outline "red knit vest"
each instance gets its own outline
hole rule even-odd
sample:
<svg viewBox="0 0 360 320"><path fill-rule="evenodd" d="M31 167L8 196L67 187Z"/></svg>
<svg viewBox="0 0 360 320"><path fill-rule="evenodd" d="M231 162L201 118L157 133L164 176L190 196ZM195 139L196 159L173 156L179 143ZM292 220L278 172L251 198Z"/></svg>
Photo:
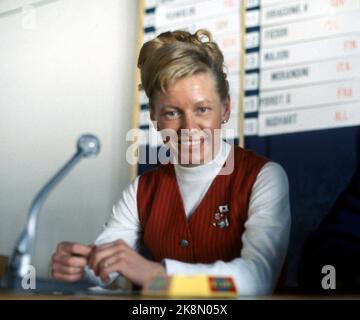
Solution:
<svg viewBox="0 0 360 320"><path fill-rule="evenodd" d="M232 173L227 175L217 175L202 200L188 220L186 216L173 165L163 165L142 175L139 180L137 195L137 205L143 233L142 243L152 255L155 261L161 261L164 257L190 263L211 263L217 260L228 261L240 256L242 245L241 237L244 230L244 224L247 218L248 206L252 187L260 170L268 160L242 148L236 147L231 150L234 160L234 168ZM215 213L219 212L219 206L228 205L229 211L227 215L228 226L223 228L213 225Z"/></svg>

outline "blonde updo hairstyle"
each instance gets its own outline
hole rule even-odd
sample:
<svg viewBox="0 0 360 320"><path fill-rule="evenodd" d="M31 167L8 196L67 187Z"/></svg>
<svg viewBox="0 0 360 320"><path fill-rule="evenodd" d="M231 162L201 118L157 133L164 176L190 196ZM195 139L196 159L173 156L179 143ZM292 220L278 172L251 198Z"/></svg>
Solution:
<svg viewBox="0 0 360 320"><path fill-rule="evenodd" d="M193 34L186 31L181 31L165 32L161 34L154 39L147 42L143 45L140 51L138 61L138 67L141 73L141 85L149 99L150 106L153 106L155 95L158 91L165 93L168 87L184 77L202 73L211 72L214 77L218 94L223 103L229 96L229 86L226 73L224 71L224 57L217 44L213 41L211 33L206 30L201 29Z"/></svg>

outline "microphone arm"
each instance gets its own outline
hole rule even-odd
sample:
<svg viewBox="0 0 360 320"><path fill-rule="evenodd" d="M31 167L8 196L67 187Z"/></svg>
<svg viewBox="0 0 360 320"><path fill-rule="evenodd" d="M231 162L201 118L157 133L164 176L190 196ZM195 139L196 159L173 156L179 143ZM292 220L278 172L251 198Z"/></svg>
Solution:
<svg viewBox="0 0 360 320"><path fill-rule="evenodd" d="M33 252L36 236L37 223L41 207L50 193L73 167L84 157L95 157L100 151L100 143L97 137L93 135L87 134L88 135L83 135L78 139L77 146L77 151L73 157L60 169L38 193L33 201L29 211L26 225L17 241L9 263L9 284L11 287L11 282L18 278L22 278L27 274L29 265L31 264L31 256Z"/></svg>

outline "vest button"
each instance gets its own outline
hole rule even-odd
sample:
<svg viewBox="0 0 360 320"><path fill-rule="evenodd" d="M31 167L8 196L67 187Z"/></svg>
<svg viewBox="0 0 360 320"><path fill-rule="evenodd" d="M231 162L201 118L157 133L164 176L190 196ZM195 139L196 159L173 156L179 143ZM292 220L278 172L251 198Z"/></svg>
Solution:
<svg viewBox="0 0 360 320"><path fill-rule="evenodd" d="M184 239L180 241L180 246L183 248L185 248L189 246L189 241Z"/></svg>

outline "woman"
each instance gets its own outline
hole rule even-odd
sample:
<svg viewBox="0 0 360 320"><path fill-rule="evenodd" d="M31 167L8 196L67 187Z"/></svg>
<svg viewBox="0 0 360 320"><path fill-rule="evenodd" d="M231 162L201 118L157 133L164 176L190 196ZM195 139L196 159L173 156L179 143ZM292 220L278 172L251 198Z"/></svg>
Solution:
<svg viewBox="0 0 360 320"><path fill-rule="evenodd" d="M52 276L58 280L77 281L84 277L84 267L88 265L104 282L109 281L109 275L114 272L120 273L136 285L142 286L156 275L188 274L228 275L233 277L238 290L243 295L264 295L272 292L279 276L287 250L290 225L290 215L287 177L282 168L277 164L238 147L234 147L222 141L217 132L230 116L230 102L229 87L223 63L223 55L209 33L203 29L193 34L183 31L167 32L144 44L138 59L142 85L149 99L151 119L172 151L173 163L161 166L136 178L123 193L102 233L92 246L69 243L60 243L52 259ZM150 261L138 253L141 247L146 247L153 257Z"/></svg>

